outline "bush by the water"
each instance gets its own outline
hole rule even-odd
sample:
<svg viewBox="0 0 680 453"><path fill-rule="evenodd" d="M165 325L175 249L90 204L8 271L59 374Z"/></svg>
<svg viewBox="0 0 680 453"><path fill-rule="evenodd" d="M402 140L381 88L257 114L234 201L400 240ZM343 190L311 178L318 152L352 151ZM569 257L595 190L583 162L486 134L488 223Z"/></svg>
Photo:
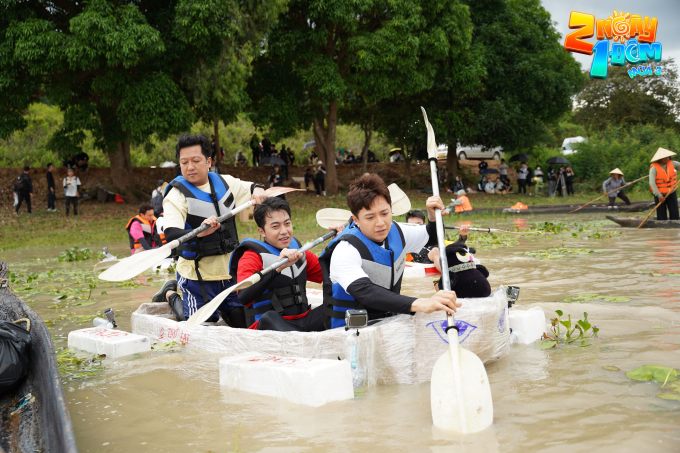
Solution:
<svg viewBox="0 0 680 453"><path fill-rule="evenodd" d="M91 250L87 248L80 249L77 247L73 247L69 249L60 253L57 259L61 262L66 261L68 262L73 261L89 260L95 257L95 253Z"/></svg>

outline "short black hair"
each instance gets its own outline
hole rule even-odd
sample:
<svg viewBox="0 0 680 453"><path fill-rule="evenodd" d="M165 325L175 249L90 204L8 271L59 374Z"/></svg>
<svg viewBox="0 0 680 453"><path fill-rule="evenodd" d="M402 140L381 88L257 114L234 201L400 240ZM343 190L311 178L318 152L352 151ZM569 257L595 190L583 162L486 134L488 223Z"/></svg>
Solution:
<svg viewBox="0 0 680 453"><path fill-rule="evenodd" d="M50 166L53 166L53 163L48 163L47 166L48 169Z"/></svg>
<svg viewBox="0 0 680 453"><path fill-rule="evenodd" d="M425 216L422 211L417 210L413 210L415 211L411 211L406 214L406 221L408 222L409 219L413 217L414 218L418 218L425 222Z"/></svg>
<svg viewBox="0 0 680 453"><path fill-rule="evenodd" d="M154 210L153 206L149 203L144 203L140 206L139 210L139 214L144 214L150 210Z"/></svg>
<svg viewBox="0 0 680 453"><path fill-rule="evenodd" d="M26 171L26 172L30 170L30 166L27 165L23 167L23 170Z"/></svg>
<svg viewBox="0 0 680 453"><path fill-rule="evenodd" d="M286 212L290 218L291 214L290 204L287 201L277 197L268 197L260 204L255 207L253 217L258 227L264 229L266 222L266 217L268 217L271 212L282 210Z"/></svg>
<svg viewBox="0 0 680 453"><path fill-rule="evenodd" d="M207 138L202 134L182 134L179 138L176 147L176 158L179 159L181 149L182 149L198 145L200 145L202 154L204 155L206 159L210 157L211 153L210 144Z"/></svg>

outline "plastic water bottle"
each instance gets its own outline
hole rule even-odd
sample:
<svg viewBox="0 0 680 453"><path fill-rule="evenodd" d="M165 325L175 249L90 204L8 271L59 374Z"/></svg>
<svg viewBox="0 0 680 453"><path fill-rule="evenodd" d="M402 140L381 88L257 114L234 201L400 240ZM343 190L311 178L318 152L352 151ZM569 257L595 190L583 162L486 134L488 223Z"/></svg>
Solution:
<svg viewBox="0 0 680 453"><path fill-rule="evenodd" d="M513 332L511 332L509 340L509 345L511 346L515 344L516 344L517 340L517 334Z"/></svg>
<svg viewBox="0 0 680 453"><path fill-rule="evenodd" d="M110 322L106 319L99 317L98 317L93 320L93 322L96 327L100 327L110 329L114 328L113 327L112 323Z"/></svg>

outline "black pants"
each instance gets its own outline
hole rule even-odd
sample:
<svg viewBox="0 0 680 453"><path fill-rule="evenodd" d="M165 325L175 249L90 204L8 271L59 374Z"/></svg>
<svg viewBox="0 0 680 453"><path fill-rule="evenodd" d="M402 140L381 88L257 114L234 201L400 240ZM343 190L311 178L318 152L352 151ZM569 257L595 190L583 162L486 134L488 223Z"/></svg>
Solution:
<svg viewBox="0 0 680 453"><path fill-rule="evenodd" d="M23 201L26 200L27 210L29 214L32 212L31 205L31 195L29 192L25 191L18 191L17 193L18 199L18 203L14 211L18 213Z"/></svg>
<svg viewBox="0 0 680 453"><path fill-rule="evenodd" d="M47 201L47 209L55 209L56 194L51 191L48 188Z"/></svg>
<svg viewBox="0 0 680 453"><path fill-rule="evenodd" d="M262 315L257 326L257 330L293 331L306 332L316 332L325 330L325 317L322 306L318 306L310 311L306 316L298 319L288 320L284 319L282 315L273 310L267 312Z"/></svg>
<svg viewBox="0 0 680 453"><path fill-rule="evenodd" d="M667 197L665 201L659 207L656 212L657 220L680 220L680 216L678 206L677 192L671 192ZM660 200L655 195L655 203L658 204Z"/></svg>
<svg viewBox="0 0 680 453"><path fill-rule="evenodd" d="M526 186L526 179L518 179L518 193L522 193L526 194L527 193Z"/></svg>
<svg viewBox="0 0 680 453"><path fill-rule="evenodd" d="M259 164L260 154L259 150L255 151L254 149L252 152L252 156L253 166L258 166Z"/></svg>
<svg viewBox="0 0 680 453"><path fill-rule="evenodd" d="M567 193L571 195L575 195L574 194L573 182L567 180L566 183L566 185Z"/></svg>
<svg viewBox="0 0 680 453"><path fill-rule="evenodd" d="M631 203L627 196L621 191L619 191L618 196L618 198L622 199L626 204L626 205L630 205ZM608 206L614 206L616 198L616 196L612 197L613 196L609 196L609 202Z"/></svg>
<svg viewBox="0 0 680 453"><path fill-rule="evenodd" d="M281 169L283 174L283 178L284 180L288 180L288 167L289 166L285 165L281 167Z"/></svg>
<svg viewBox="0 0 680 453"><path fill-rule="evenodd" d="M73 204L73 213L74 215L78 215L78 199L79 198L75 197L65 196L66 202L66 213L67 217L69 214L69 210L70 204Z"/></svg>
<svg viewBox="0 0 680 453"><path fill-rule="evenodd" d="M321 195L321 192L325 192L325 180L323 179L316 179L314 180L314 184L316 191L317 195Z"/></svg>

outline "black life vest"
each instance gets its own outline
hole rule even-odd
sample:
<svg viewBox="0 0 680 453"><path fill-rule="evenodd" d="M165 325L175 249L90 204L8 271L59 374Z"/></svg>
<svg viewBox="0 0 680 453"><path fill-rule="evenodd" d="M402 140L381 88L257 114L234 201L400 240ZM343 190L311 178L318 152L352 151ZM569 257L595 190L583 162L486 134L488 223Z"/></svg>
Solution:
<svg viewBox="0 0 680 453"><path fill-rule="evenodd" d="M291 266L283 270L273 281L270 287L261 295L249 304L245 304L246 325L250 326L259 320L263 313L274 309L285 318L292 317L298 317L311 310L306 297L307 265L305 255ZM264 269L281 259L280 250L267 243L257 240L246 238L234 252L230 259L230 274L235 277L238 271L238 265L241 258L247 250L252 250L259 254L262 259ZM302 246L297 239L293 238L289 247L291 249L298 249Z"/></svg>

